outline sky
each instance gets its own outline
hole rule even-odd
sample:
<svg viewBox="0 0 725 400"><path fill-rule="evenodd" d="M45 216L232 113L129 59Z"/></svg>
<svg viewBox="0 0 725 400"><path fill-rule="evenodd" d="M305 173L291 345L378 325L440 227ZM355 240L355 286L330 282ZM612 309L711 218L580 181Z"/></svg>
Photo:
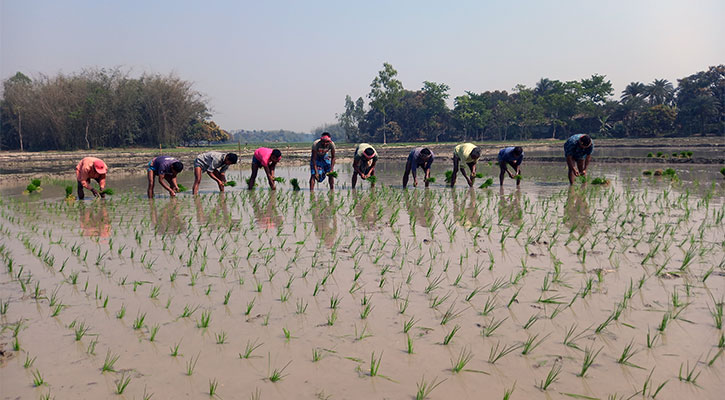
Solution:
<svg viewBox="0 0 725 400"><path fill-rule="evenodd" d="M430 1L424 0L306 1L66 0L0 0L0 79L6 79L19 71L29 76L71 74L90 67L122 67L135 77L144 73L173 74L194 84L194 89L204 94L213 113L212 119L225 129L310 131L323 124L336 122L336 114L343 112L345 96L366 98L372 81L385 62L392 64L406 89L419 90L425 80L449 85L450 107L454 98L468 91L511 90L517 83L533 87L540 78L577 80L601 73L613 82L616 100L628 82L667 79L676 84L677 79L725 62L725 0L626 0L590 1L586 0Z"/></svg>

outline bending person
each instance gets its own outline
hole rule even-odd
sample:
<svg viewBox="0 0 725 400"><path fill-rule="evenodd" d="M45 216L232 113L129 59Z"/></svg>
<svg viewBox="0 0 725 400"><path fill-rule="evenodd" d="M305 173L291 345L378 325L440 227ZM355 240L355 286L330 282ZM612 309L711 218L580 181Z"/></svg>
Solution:
<svg viewBox="0 0 725 400"><path fill-rule="evenodd" d="M375 175L375 167L378 157L376 150L369 144L365 143L361 143L357 145L354 155L352 180L351 184L353 189L356 187L358 174L362 180L366 180L370 177ZM375 184L371 182L371 187L375 187Z"/></svg>
<svg viewBox="0 0 725 400"><path fill-rule="evenodd" d="M253 189L255 184L256 179L259 167L263 169L266 175L271 189L275 191L276 187L274 172L276 165L280 160L282 155L281 150L261 147L254 151L252 159L252 171L248 183L248 189Z"/></svg>
<svg viewBox="0 0 725 400"><path fill-rule="evenodd" d="M419 147L413 149L409 154L406 165L405 172L403 178L403 188L406 188L409 179L409 175L412 171L413 181L413 186L416 187L418 183L417 178L417 171L418 167L422 168L424 172L424 181L426 189L429 185L429 180L431 172L431 167L434 160L434 155L431 149Z"/></svg>
<svg viewBox="0 0 725 400"><path fill-rule="evenodd" d="M201 180L202 172L206 172L210 178L216 182L219 188L220 192L224 192L224 185L226 181L225 173L229 166L237 163L238 157L235 153L226 153L215 151L211 151L198 155L194 162L194 175L195 179L192 191L194 195L198 194L199 187Z"/></svg>
<svg viewBox="0 0 725 400"><path fill-rule="evenodd" d="M148 163L147 173L148 177L148 185L147 192L148 198L154 198L154 178L158 176L158 179L161 186L168 191L170 196L173 197L180 191L177 182L177 174L183 170L183 163L176 158L165 156L157 156Z"/></svg>
<svg viewBox="0 0 725 400"><path fill-rule="evenodd" d="M516 185L519 186L521 179L520 180L521 166L524 155L523 148L519 146L515 147L507 147L500 150L498 156L498 162L500 169L500 185L503 185L504 179L504 174L507 173L512 179L516 177ZM507 169L509 165L514 169L515 175Z"/></svg>
<svg viewBox="0 0 725 400"><path fill-rule="evenodd" d="M107 165L100 159L93 157L85 157L77 164L76 168L77 186L78 198L83 201L84 197L84 188L89 190L93 193L94 197L100 197L105 198L104 192L106 184ZM100 188L100 192L93 188L90 183L91 179L97 180Z"/></svg>
<svg viewBox="0 0 725 400"><path fill-rule="evenodd" d="M335 160L335 145L331 138L330 133L324 131L319 138L312 143L310 166L311 171L310 184L310 191L314 190L315 183L316 181L321 183L327 177L328 179L330 190L334 190L334 177L326 175L334 170Z"/></svg>
<svg viewBox="0 0 725 400"><path fill-rule="evenodd" d="M568 138L564 145L565 156L568 169L568 176L570 185L574 184L575 177L580 176L586 176L586 171L591 158L592 151L594 146L591 137L585 134L575 134Z"/></svg>
<svg viewBox="0 0 725 400"><path fill-rule="evenodd" d="M453 162L453 170L451 178L451 187L455 186L456 179L458 170L459 170L468 183L469 187L473 187L476 173L476 165L481 153L481 149L472 143L462 143L454 147ZM466 174L465 167L467 165L470 172L470 177Z"/></svg>

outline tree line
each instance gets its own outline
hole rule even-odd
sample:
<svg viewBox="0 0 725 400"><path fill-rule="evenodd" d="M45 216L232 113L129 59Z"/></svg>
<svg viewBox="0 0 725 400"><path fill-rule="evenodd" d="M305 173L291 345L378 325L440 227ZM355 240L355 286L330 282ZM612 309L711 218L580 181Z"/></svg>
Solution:
<svg viewBox="0 0 725 400"><path fill-rule="evenodd" d="M59 74L53 77L42 75L33 80L20 72L3 82L3 95L0 101L0 149L39 150L56 149L63 150L139 146L154 147L228 140L229 135L212 121L206 99L192 88L192 84L173 75L144 74L138 78L132 78L119 68L111 69L89 69L70 75Z"/></svg>
<svg viewBox="0 0 725 400"><path fill-rule="evenodd" d="M576 81L562 81L542 78L532 87L519 84L511 92L495 90L478 93L469 91L455 98L453 110L447 104L449 85L426 81L420 90L407 90L397 78L397 71L386 62L370 84L370 91L367 95L368 103L361 97L354 101L350 95L346 96L344 111L337 116L339 126L350 141L388 142L412 141L497 140L544 138L563 138L575 133L586 133L599 137L646 137L704 135L725 135L725 65L714 66L678 80L677 87L665 79L657 79L648 84L633 82L628 85L617 100L613 99L614 91L606 76L595 74L590 77Z"/></svg>

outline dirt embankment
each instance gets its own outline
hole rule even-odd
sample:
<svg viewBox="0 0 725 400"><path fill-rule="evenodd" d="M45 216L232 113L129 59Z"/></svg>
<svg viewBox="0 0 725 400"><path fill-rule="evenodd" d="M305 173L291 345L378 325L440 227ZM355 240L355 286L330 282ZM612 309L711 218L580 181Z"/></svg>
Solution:
<svg viewBox="0 0 725 400"><path fill-rule="evenodd" d="M73 179L74 169L79 159L86 156L93 156L101 158L107 163L113 174L139 174L145 172L145 166L155 155L162 154L178 158L190 169L197 154L215 149L206 146L205 148L184 148L159 150L151 149L119 149L65 152L50 151L46 152L0 152L0 183L23 180L40 175L64 179ZM660 150L671 149L695 148L722 149L718 157L672 158L617 157L593 156L597 162L612 163L648 163L661 164L672 163L725 164L725 138L711 138L645 139L600 139L596 141L597 148L648 148L655 152ZM521 145L526 147L527 161L546 162L561 162L563 157L551 156L537 156L531 153L538 151L561 151L562 140L541 140L525 142L488 142L479 144L483 149L482 161L495 161L499 149L506 145ZM297 145L278 145L283 152L283 162L288 165L303 165L309 162L310 151L308 147ZM405 160L413 147L425 144L404 144L376 145L380 158L386 160ZM439 157L450 158L454 143L425 143ZM337 156L339 162L351 162L355 144L338 144ZM253 154L254 148L245 146L241 148L240 162L247 163ZM230 150L228 146L223 151L234 151L239 153L238 149Z"/></svg>

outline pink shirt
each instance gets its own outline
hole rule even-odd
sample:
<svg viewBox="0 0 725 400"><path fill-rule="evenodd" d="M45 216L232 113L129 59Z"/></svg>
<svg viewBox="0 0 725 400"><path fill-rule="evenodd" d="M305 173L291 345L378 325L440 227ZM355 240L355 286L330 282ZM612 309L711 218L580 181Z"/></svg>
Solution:
<svg viewBox="0 0 725 400"><path fill-rule="evenodd" d="M76 171L77 181L81 183L85 188L89 188L88 182L92 179L98 180L101 188L105 188L105 182L106 174L98 174L95 170L94 166L94 162L101 159L93 157L85 157L80 161L76 167Z"/></svg>
<svg viewBox="0 0 725 400"><path fill-rule="evenodd" d="M269 148L261 147L254 151L254 158L258 160L263 166L269 166L269 162L273 149Z"/></svg>

